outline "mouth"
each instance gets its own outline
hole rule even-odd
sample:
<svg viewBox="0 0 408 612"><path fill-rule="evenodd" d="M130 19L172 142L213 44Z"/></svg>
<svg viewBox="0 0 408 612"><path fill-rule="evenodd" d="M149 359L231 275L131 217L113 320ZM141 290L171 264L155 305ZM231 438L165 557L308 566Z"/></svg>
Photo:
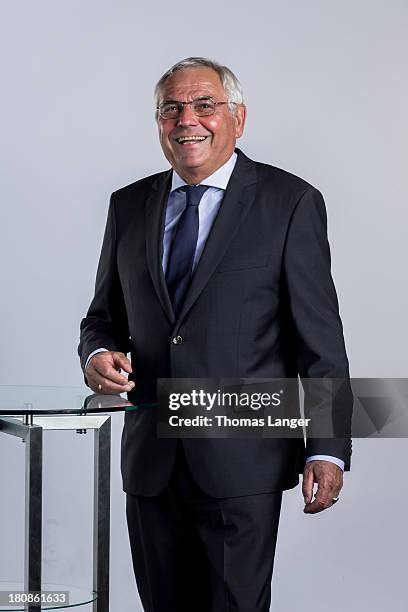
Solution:
<svg viewBox="0 0 408 612"><path fill-rule="evenodd" d="M193 135L191 136L181 136L175 139L175 140L179 145L184 146L196 146L205 141L208 137L208 136Z"/></svg>

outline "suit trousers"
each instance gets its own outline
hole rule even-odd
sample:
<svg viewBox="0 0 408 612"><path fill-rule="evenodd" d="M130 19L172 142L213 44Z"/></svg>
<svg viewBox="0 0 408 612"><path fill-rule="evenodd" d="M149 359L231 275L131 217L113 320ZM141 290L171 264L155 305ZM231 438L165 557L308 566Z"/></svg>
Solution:
<svg viewBox="0 0 408 612"><path fill-rule="evenodd" d="M181 442L179 441L172 475L166 488L156 497L144 497L127 494L126 509L130 543L135 575L139 593L145 612L268 612L270 608L272 575L282 495L282 491L227 498L212 498L199 488L190 471Z"/></svg>

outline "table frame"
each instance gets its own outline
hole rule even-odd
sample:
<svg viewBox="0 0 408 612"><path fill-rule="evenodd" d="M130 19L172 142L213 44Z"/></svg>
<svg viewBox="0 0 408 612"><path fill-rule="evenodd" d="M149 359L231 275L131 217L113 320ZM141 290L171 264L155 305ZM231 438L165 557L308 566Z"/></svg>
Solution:
<svg viewBox="0 0 408 612"><path fill-rule="evenodd" d="M93 612L109 612L109 566L110 544L110 484L111 462L111 416L103 414L54 415L44 416L28 414L19 417L0 416L0 432L21 438L25 445L25 542L24 565L24 591L41 591L42 579L42 478L43 456L43 430L76 430L81 433L89 429L94 429L94 481L93 504L93 590L98 594L93 604ZM32 603L25 606L26 612L41 612L41 605Z"/></svg>

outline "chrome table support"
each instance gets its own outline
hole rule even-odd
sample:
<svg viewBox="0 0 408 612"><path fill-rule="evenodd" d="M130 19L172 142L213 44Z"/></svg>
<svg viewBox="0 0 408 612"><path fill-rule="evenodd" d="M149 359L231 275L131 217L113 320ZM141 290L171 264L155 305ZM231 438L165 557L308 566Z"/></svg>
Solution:
<svg viewBox="0 0 408 612"><path fill-rule="evenodd" d="M43 431L41 427L28 425L25 440L25 531L24 591L41 591L42 578L41 574L42 546L42 456ZM27 604L26 608L27 612L36 612L41 610L41 606Z"/></svg>
<svg viewBox="0 0 408 612"><path fill-rule="evenodd" d="M93 605L93 612L109 612L109 556L110 548L109 544L110 524L110 464L111 424L110 419L94 431L94 493L93 566L93 590L99 594Z"/></svg>
<svg viewBox="0 0 408 612"><path fill-rule="evenodd" d="M109 612L109 562L110 540L110 472L111 424L109 415L100 414L96 415L77 415L27 416L14 418L4 416L0 417L0 432L20 437L25 443L25 548L24 591L41 591L42 577L42 456L43 430L55 429L60 430L94 429L94 474L93 545L93 589L99 595L93 603L93 612ZM29 612L40 612L41 608L40 604L27 604L25 610Z"/></svg>

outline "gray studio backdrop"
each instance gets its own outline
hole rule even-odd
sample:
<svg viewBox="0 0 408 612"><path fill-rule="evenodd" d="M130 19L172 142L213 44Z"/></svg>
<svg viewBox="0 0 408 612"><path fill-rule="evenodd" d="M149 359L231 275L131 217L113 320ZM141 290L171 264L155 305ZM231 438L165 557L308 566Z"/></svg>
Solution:
<svg viewBox="0 0 408 612"><path fill-rule="evenodd" d="M152 89L157 78L174 62L189 55L207 55L233 67L242 82L249 111L246 133L239 145L250 157L282 167L305 178L323 192L327 204L333 267L353 377L406 377L407 304L406 263L406 159L408 91L406 76L408 9L407 1L342 0L222 2L184 3L89 0L1 1L1 190L0 253L2 269L0 384L81 385L82 379L76 353L79 321L90 303L110 192L143 176L168 167L158 144L153 110ZM293 610L342 612L379 611L401 612L407 609L406 570L407 440L355 441L352 472L346 475L341 501L331 510L316 516L304 516L300 487L285 494L273 582L273 612ZM44 562L47 581L90 586L92 437L65 433L45 436L45 473ZM0 577L12 579L22 572L23 520L23 454L20 442L0 437ZM123 416L113 417L111 610L141 610L131 567L119 468L119 440Z"/></svg>

